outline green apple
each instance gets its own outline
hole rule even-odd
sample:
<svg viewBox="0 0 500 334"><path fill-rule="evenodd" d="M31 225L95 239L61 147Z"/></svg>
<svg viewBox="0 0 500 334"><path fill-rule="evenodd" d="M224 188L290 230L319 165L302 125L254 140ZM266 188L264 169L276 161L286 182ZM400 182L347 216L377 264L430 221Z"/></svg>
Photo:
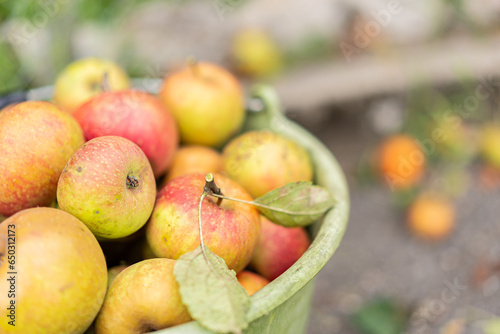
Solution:
<svg viewBox="0 0 500 334"><path fill-rule="evenodd" d="M68 112L72 112L92 97L101 93L106 90L119 90L126 89L130 87L129 77L121 67L112 61L96 58L85 58L73 62L66 67L58 76L55 83L53 101Z"/></svg>
<svg viewBox="0 0 500 334"><path fill-rule="evenodd" d="M42 101L30 101L17 104L9 109L0 113L0 216L9 216L23 209L38 206L49 206L55 201L58 178L71 156L84 142L82 130L73 117L61 110L54 104Z"/></svg>
<svg viewBox="0 0 500 334"><path fill-rule="evenodd" d="M57 189L57 198L59 206L84 222L99 239L116 239L128 236L139 230L147 221L154 207L156 192L156 185L152 169L145 154L136 144L125 138L114 136L104 136L92 139L81 147L69 160L60 177Z"/></svg>
<svg viewBox="0 0 500 334"><path fill-rule="evenodd" d="M181 141L185 144L196 144L217 147L223 144L233 135L239 131L243 123L245 115L244 104L244 93L238 81L231 73L216 65L205 62L191 64L167 76L160 91L159 95L167 108L174 116L179 126Z"/></svg>
<svg viewBox="0 0 500 334"><path fill-rule="evenodd" d="M89 327L96 316L103 302L106 291L107 273L105 258L96 239L85 225L70 214L54 208L31 208L17 213L0 224L0 307L2 311L2 320L0 326L0 333L82 333ZM14 321L12 326L8 321Z"/></svg>
<svg viewBox="0 0 500 334"><path fill-rule="evenodd" d="M157 330L184 323L191 320L187 309L182 302L178 285L173 272L174 266L176 261L162 258L141 261L128 267L116 276L107 293L102 307L96 319L95 330L96 334L127 334L144 333Z"/></svg>
<svg viewBox="0 0 500 334"><path fill-rule="evenodd" d="M261 233L257 247L250 263L251 267L265 278L271 281L278 277L299 259L308 248L311 242L306 230L302 227L296 227L292 228L286 227L273 223L261 215Z"/></svg>
<svg viewBox="0 0 500 334"><path fill-rule="evenodd" d="M198 218L198 210L199 200L205 186L205 174L197 173L184 175L173 179L159 192L156 205L150 220L146 226L146 238L153 252L159 257L177 259L182 255L195 249L200 245L200 240ZM239 272L248 264L255 249L260 229L259 215L256 209L250 205L223 199L219 206L213 197L207 197L203 200L201 211L203 238L206 246L214 253L224 259L229 269ZM224 195L244 200L252 200L251 196L237 183L219 174L214 174L215 181Z"/></svg>
<svg viewBox="0 0 500 334"><path fill-rule="evenodd" d="M313 173L312 165L307 151L295 142L281 135L268 131L251 131L242 134L232 140L224 147L223 152L224 170L230 177L241 185L255 198L263 195L269 191L292 182L301 181L312 181Z"/></svg>

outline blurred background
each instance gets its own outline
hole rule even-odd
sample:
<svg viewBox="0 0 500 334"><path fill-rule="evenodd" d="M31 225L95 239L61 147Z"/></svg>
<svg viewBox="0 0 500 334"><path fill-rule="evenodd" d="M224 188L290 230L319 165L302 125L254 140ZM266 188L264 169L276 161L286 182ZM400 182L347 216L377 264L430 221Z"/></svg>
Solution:
<svg viewBox="0 0 500 334"><path fill-rule="evenodd" d="M347 232L337 252L318 276L308 332L312 334L475 333L500 334L500 127L499 112L500 56L500 2L496 0L370 0L207 0L203 1L113 0L54 0L26 1L0 0L0 95L52 84L60 71L73 60L90 56L115 60L135 78L160 78L186 62L188 57L219 63L236 73L245 85L261 81L273 83L281 97L287 116L307 128L329 147L344 168L351 189L352 211Z"/></svg>

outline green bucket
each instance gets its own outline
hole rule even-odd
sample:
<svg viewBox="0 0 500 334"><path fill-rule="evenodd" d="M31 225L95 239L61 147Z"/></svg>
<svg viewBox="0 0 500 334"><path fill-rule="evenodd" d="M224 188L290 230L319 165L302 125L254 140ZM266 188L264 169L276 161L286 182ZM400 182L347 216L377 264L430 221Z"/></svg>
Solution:
<svg viewBox="0 0 500 334"><path fill-rule="evenodd" d="M312 225L310 231L314 239L311 245L301 258L284 273L251 297L251 306L248 314L249 326L243 333L250 334L293 334L305 333L310 310L316 274L325 266L337 248L342 238L346 228L349 214L349 196L346 180L338 163L329 150L310 133L284 116L276 93L273 88L265 85L258 85L254 89L251 97L263 103L259 111L248 111L244 130L266 129L285 135L302 145L309 153L313 161L315 174L315 183L329 189L337 201L336 206L325 215L322 220ZM160 334L191 334L212 333L193 320L192 322L155 332Z"/></svg>
<svg viewBox="0 0 500 334"><path fill-rule="evenodd" d="M244 130L266 129L287 136L302 145L309 153L314 165L315 177L315 183L330 190L337 202L335 207L331 210L319 221L310 226L310 232L314 238L312 244L299 260L284 273L251 297L251 306L248 314L249 326L243 333L248 334L293 334L305 333L311 307L311 303L314 286L314 278L330 259L337 248L344 234L347 224L349 213L349 196L346 180L338 163L329 150L310 133L284 116L276 93L272 87L265 85L258 85L253 89L252 98L262 104L258 111L248 110ZM154 332L160 334L202 334L213 333L194 321L189 323ZM134 87L153 92L159 87L160 80L154 79L135 80ZM42 87L29 92L28 99L48 99L52 94L52 87Z"/></svg>

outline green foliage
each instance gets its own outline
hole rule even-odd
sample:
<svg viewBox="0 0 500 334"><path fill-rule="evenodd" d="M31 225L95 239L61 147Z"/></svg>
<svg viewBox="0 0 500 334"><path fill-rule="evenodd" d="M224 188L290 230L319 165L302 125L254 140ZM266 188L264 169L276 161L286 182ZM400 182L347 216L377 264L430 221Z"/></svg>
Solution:
<svg viewBox="0 0 500 334"><path fill-rule="evenodd" d="M384 298L377 298L367 303L351 317L352 322L360 334L401 334L405 329L408 319L407 313L399 307L392 299Z"/></svg>
<svg viewBox="0 0 500 334"><path fill-rule="evenodd" d="M264 216L273 222L277 224L289 227L306 226L311 224L322 216L327 211L334 206L335 202L330 192L324 188L314 185L310 182L299 181L289 184L271 191L253 201L273 208L268 208L260 206L257 207Z"/></svg>
<svg viewBox="0 0 500 334"><path fill-rule="evenodd" d="M10 44L0 42L0 95L16 90L23 88L24 85L20 63Z"/></svg>
<svg viewBox="0 0 500 334"><path fill-rule="evenodd" d="M304 39L293 48L285 51L285 59L286 67L294 67L309 62L320 59L325 59L334 55L333 48L329 39L324 36L320 35L310 35Z"/></svg>
<svg viewBox="0 0 500 334"><path fill-rule="evenodd" d="M228 269L223 259L213 253L205 246L207 258L204 257L202 246L198 246L195 250L185 254L175 264L174 273L178 283L182 300L188 309L191 316L208 329L222 333L241 333L248 325L246 315L250 305L250 300L247 293L237 280L235 272Z"/></svg>

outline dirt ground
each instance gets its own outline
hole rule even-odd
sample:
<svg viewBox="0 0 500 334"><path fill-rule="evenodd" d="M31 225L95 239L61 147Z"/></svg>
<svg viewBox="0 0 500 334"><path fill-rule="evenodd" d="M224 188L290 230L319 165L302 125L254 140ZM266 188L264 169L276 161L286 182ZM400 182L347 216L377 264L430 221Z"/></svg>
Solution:
<svg viewBox="0 0 500 334"><path fill-rule="evenodd" d="M486 191L477 186L477 173L470 172L470 186L465 195L457 203L457 225L453 234L446 241L435 243L424 242L416 239L407 231L403 214L396 209L388 189L382 185L360 186L353 175L363 150L374 139L366 135L359 117L355 115L340 116L326 115L311 121L303 115L299 117L292 114L291 118L306 127L328 146L340 162L346 174L350 186L351 200L351 215L345 236L334 256L317 277L313 307L307 333L312 334L357 334L350 320L350 315L371 298L379 296L393 297L402 307L409 309L411 314L407 333L439 333L441 328L451 319L463 319L470 324L463 332L468 334L481 333L477 320L500 315L500 275L483 274L490 265L500 263L500 191Z"/></svg>

